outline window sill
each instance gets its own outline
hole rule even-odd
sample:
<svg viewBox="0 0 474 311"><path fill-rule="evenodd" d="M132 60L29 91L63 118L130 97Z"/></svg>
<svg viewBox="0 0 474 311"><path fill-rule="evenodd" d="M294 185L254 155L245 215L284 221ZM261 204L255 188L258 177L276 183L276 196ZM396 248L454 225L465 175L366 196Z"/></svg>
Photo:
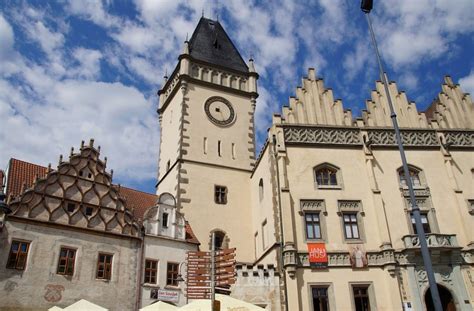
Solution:
<svg viewBox="0 0 474 311"><path fill-rule="evenodd" d="M167 285L163 288L173 290L180 290L180 288L178 284L177 286L171 285Z"/></svg>
<svg viewBox="0 0 474 311"><path fill-rule="evenodd" d="M326 240L322 238L318 238L312 239L307 238L303 241L310 243L327 243L327 241Z"/></svg>
<svg viewBox="0 0 474 311"><path fill-rule="evenodd" d="M97 278L94 280L103 282L107 283L110 283L111 281L111 279L101 279Z"/></svg>
<svg viewBox="0 0 474 311"><path fill-rule="evenodd" d="M348 244L364 244L365 242L361 239L345 239L345 243Z"/></svg>
<svg viewBox="0 0 474 311"><path fill-rule="evenodd" d="M316 188L322 190L341 190L342 188L342 186L338 185L316 185Z"/></svg>
<svg viewBox="0 0 474 311"><path fill-rule="evenodd" d="M157 284L149 283L143 283L142 286L145 287L151 288L155 288L159 289L161 287Z"/></svg>

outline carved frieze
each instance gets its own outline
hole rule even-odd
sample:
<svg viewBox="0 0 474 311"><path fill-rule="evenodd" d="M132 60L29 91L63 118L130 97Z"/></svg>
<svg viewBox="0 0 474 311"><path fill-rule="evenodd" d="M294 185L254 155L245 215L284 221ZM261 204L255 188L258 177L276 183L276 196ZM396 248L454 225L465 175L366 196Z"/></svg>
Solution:
<svg viewBox="0 0 474 311"><path fill-rule="evenodd" d="M455 235L437 234L426 234L426 241L429 247L458 247ZM408 235L403 237L404 245L405 243L405 248L416 248L420 247L420 241L417 235Z"/></svg>
<svg viewBox="0 0 474 311"><path fill-rule="evenodd" d="M320 211L326 214L327 214L325 202L324 200L301 200L300 203L300 208L302 213L307 212L316 211Z"/></svg>
<svg viewBox="0 0 474 311"><path fill-rule="evenodd" d="M474 131L443 131L442 134L443 132L445 138L446 144L448 144L452 147L474 147Z"/></svg>
<svg viewBox="0 0 474 311"><path fill-rule="evenodd" d="M360 133L359 129L349 128L327 128L317 127L319 128L311 127L284 126L284 137L286 143L319 144L348 145L361 145Z"/></svg>
<svg viewBox="0 0 474 311"><path fill-rule="evenodd" d="M416 189L415 187L414 191L415 197L426 197L430 196L430 190L427 186L426 188ZM404 197L408 197L409 199L410 195L409 190L404 188L402 191Z"/></svg>
<svg viewBox="0 0 474 311"><path fill-rule="evenodd" d="M401 130L401 136L404 146L417 146L421 147L438 146L440 145L437 138L436 131L432 130ZM391 129L367 129L368 140L371 146L396 146L397 144L395 133L395 131Z"/></svg>

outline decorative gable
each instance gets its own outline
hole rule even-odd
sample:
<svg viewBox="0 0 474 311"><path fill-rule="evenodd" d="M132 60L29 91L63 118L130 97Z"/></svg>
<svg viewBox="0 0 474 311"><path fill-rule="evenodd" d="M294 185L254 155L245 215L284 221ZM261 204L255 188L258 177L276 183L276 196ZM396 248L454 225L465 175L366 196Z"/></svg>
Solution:
<svg viewBox="0 0 474 311"><path fill-rule="evenodd" d="M78 154L72 149L68 161L63 161L61 155L57 170L53 170L49 167L45 177L36 179L30 188L23 187L21 195L10 200L11 216L32 219L45 222L50 222L93 230L104 231L119 234L138 236L139 232L139 226L133 218L132 211L128 209L125 201L120 195L120 186L112 185L112 173L106 172L106 157L103 162L100 158L100 147L96 149L93 145L94 141L91 139L89 145L85 146L83 141Z"/></svg>

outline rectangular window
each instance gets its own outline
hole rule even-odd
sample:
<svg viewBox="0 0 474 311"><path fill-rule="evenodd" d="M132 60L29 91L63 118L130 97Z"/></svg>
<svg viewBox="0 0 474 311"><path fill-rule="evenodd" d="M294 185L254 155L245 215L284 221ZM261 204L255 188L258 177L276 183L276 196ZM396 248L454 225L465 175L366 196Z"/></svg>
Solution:
<svg viewBox="0 0 474 311"><path fill-rule="evenodd" d="M97 270L96 278L99 279L110 280L111 278L112 266L112 259L113 255L109 254L99 253L98 257Z"/></svg>
<svg viewBox="0 0 474 311"><path fill-rule="evenodd" d="M262 234L263 250L265 250L267 248L268 244L268 238L267 225L267 221L266 218L262 224Z"/></svg>
<svg viewBox="0 0 474 311"><path fill-rule="evenodd" d="M320 217L319 213L305 213L306 234L306 238L309 239L320 239L322 238L321 234Z"/></svg>
<svg viewBox="0 0 474 311"><path fill-rule="evenodd" d="M75 249L67 248L61 248L58 263L57 274L66 275L72 276L74 273L75 261L76 251Z"/></svg>
<svg viewBox="0 0 474 311"><path fill-rule="evenodd" d="M67 211L71 213L74 212L75 208L75 204L73 203L68 203L67 206Z"/></svg>
<svg viewBox="0 0 474 311"><path fill-rule="evenodd" d="M86 216L91 216L93 212L93 208L91 207L86 207L85 212Z"/></svg>
<svg viewBox="0 0 474 311"><path fill-rule="evenodd" d="M353 292L355 307L356 311L370 311L370 304L368 292L368 286L354 286L353 288Z"/></svg>
<svg viewBox="0 0 474 311"><path fill-rule="evenodd" d="M23 270L25 269L30 242L17 241L13 240L11 246L6 268L10 269Z"/></svg>
<svg viewBox="0 0 474 311"><path fill-rule="evenodd" d="M203 153L206 154L207 154L207 137L204 137L203 140Z"/></svg>
<svg viewBox="0 0 474 311"><path fill-rule="evenodd" d="M168 262L167 265L167 280L166 284L169 285L174 286L178 286L178 277L179 271L178 273L179 264L177 263L172 263Z"/></svg>
<svg viewBox="0 0 474 311"><path fill-rule="evenodd" d="M313 311L327 311L330 309L329 308L328 287L312 287Z"/></svg>
<svg viewBox="0 0 474 311"><path fill-rule="evenodd" d="M162 227L167 228L168 226L168 218L169 214L167 213L163 213L162 222Z"/></svg>
<svg viewBox="0 0 474 311"><path fill-rule="evenodd" d="M215 186L215 203L220 204L226 204L227 202L227 187L223 186Z"/></svg>
<svg viewBox="0 0 474 311"><path fill-rule="evenodd" d="M221 157L221 142L219 139L218 144L218 156Z"/></svg>
<svg viewBox="0 0 474 311"><path fill-rule="evenodd" d="M419 216L421 216L421 220L422 224L425 234L431 233L430 226L428 220L427 213L423 213ZM415 219L412 213L411 214L411 218L412 226L414 234L418 234L417 233L415 222Z"/></svg>
<svg viewBox="0 0 474 311"><path fill-rule="evenodd" d="M157 273L158 261L154 260L146 260L145 263L145 273L144 282L147 283L152 284L156 284L157 280Z"/></svg>
<svg viewBox="0 0 474 311"><path fill-rule="evenodd" d="M232 159L235 159L235 143L232 143L231 147L232 155Z"/></svg>
<svg viewBox="0 0 474 311"><path fill-rule="evenodd" d="M357 218L357 214L355 213L344 213L343 216L344 228L345 238L348 239L358 239L360 238L358 225Z"/></svg>

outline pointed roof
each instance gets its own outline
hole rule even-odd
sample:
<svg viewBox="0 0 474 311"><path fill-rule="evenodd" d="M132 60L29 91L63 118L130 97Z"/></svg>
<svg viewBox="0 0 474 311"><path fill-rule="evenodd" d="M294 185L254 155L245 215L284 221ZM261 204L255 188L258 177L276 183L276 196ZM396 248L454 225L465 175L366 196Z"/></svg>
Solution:
<svg viewBox="0 0 474 311"><path fill-rule="evenodd" d="M189 42L190 48L190 54L192 58L235 70L242 72L248 72L248 68L235 46L219 22L202 17L199 22Z"/></svg>

